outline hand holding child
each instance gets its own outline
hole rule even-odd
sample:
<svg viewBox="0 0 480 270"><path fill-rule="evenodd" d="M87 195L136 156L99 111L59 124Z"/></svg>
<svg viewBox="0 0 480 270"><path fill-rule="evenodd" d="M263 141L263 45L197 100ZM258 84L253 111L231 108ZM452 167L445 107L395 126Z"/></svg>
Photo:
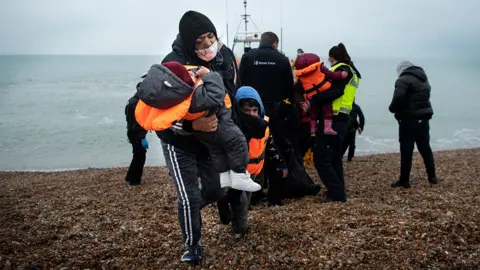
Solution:
<svg viewBox="0 0 480 270"><path fill-rule="evenodd" d="M349 74L345 71L342 71L341 74L343 79L345 79L348 75Z"/></svg>

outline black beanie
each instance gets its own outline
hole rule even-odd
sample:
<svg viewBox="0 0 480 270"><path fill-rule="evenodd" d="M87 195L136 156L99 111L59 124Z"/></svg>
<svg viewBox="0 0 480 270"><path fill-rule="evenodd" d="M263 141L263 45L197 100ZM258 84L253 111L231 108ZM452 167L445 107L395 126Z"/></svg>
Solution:
<svg viewBox="0 0 480 270"><path fill-rule="evenodd" d="M205 15L195 11L187 11L180 20L179 27L179 33L187 49L194 49L197 38L201 35L208 32L212 32L217 37L217 33L215 27L209 18L205 16Z"/></svg>

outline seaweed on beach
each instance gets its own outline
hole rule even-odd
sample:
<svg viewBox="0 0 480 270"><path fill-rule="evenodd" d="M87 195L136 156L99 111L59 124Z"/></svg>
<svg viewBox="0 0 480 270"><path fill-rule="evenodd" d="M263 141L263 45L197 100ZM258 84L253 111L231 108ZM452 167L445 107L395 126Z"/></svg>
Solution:
<svg viewBox="0 0 480 270"><path fill-rule="evenodd" d="M161 167L146 167L142 186L131 187L124 184L125 168L98 169L45 173L10 172L0 173L0 269L128 269L132 268L153 269L369 269L478 269L480 262L480 149L435 152L439 185L428 185L421 158L415 154L411 189L392 189L389 184L397 177L399 169L399 154L391 154L357 157L353 162L344 164L349 202L320 204L321 196L289 200L281 207L255 206L249 213L250 232L246 240L234 241L229 227L220 224L215 205L204 208L202 239L206 252L205 263L195 268L178 262L182 249L177 213L176 194L166 169ZM309 170L315 181L320 181L314 170Z"/></svg>

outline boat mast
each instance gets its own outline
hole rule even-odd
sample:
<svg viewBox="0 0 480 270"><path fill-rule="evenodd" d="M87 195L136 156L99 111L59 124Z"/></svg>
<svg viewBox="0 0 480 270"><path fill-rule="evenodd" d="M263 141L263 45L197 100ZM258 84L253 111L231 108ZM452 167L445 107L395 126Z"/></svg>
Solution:
<svg viewBox="0 0 480 270"><path fill-rule="evenodd" d="M244 21L245 32L246 36L248 32L247 27L248 29L248 17L251 16L247 14L247 1L245 0L243 1L244 7L244 13L243 17ZM246 52L246 48L249 47L250 49L250 42L244 42L244 52Z"/></svg>
<svg viewBox="0 0 480 270"><path fill-rule="evenodd" d="M280 0L280 24L281 28L280 37L280 45L282 52L284 48L283 47L283 0Z"/></svg>
<svg viewBox="0 0 480 270"><path fill-rule="evenodd" d="M251 48L251 43L254 42L260 42L260 37L261 33L253 21L250 14L247 13L247 0L243 0L244 8L244 14L241 15L242 20L240 22L237 28L237 30L234 39L232 50L234 50L236 43L243 43L244 45L244 53L248 52ZM256 31L248 32L248 24L250 21L253 25ZM240 27L242 22L244 23L244 32L239 32Z"/></svg>
<svg viewBox="0 0 480 270"><path fill-rule="evenodd" d="M229 47L229 34L228 19L228 0L225 1L226 9L226 35L227 43L227 47Z"/></svg>

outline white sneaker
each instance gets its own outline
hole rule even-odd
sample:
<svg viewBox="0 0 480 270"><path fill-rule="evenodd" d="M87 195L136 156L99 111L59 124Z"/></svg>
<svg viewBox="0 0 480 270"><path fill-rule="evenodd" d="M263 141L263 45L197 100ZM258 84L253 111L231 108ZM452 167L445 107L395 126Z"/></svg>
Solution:
<svg viewBox="0 0 480 270"><path fill-rule="evenodd" d="M250 177L250 175L248 172L244 173L237 173L233 171L230 171L231 186L233 189L242 190L250 192L255 192L260 190L261 186L253 181Z"/></svg>
<svg viewBox="0 0 480 270"><path fill-rule="evenodd" d="M229 171L224 172L220 173L220 184L221 188L230 188L232 184L232 182Z"/></svg>

